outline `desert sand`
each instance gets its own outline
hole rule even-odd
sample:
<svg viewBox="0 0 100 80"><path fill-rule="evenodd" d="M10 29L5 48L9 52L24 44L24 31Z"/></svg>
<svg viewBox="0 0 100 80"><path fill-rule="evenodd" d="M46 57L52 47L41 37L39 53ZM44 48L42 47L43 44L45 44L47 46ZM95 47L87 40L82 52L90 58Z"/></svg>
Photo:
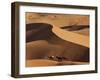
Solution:
<svg viewBox="0 0 100 80"><path fill-rule="evenodd" d="M79 15L75 14L77 15L71 14L56 14L42 13L37 13L27 12L26 15L26 24L35 23L46 23L51 24L57 27L60 27L73 25L77 26L78 25L84 25L82 26L86 25L89 25L90 20L89 22L89 16L87 15ZM90 27L79 30L73 31L73 32L88 36L89 36L89 28Z"/></svg>
<svg viewBox="0 0 100 80"><path fill-rule="evenodd" d="M42 59L37 59L33 60L27 60L26 63L27 63L26 67L33 67L31 66L36 67L50 66L55 66L68 65L84 65L89 63L87 62L77 62L69 61L65 61L59 62L50 60Z"/></svg>
<svg viewBox="0 0 100 80"><path fill-rule="evenodd" d="M63 56L61 57L65 56L68 60L68 61L87 62L89 61L89 48L84 46L81 46L81 45L70 42L61 38L55 34L53 33L52 28L53 28L52 25L44 23L34 23L30 24L27 24L27 27L31 26L33 26L29 28L31 29L27 28L26 36L27 34L26 39L27 37L26 50L26 58L27 60L38 59L45 59L45 57L50 56ZM57 28L56 30L58 31ZM78 33L77 35L79 35Z"/></svg>
<svg viewBox="0 0 100 80"><path fill-rule="evenodd" d="M70 31L67 29L61 29L61 27L67 26L75 24L82 25L89 25L89 18L88 16L74 15L60 15L62 16L56 15L53 14L53 15L32 13L27 13L26 16L26 50L26 67L43 66L53 66L59 64L59 62L57 61L44 59L49 56L58 56L65 57L68 59L65 61L63 61L63 65L78 64L85 64L89 63L89 27L79 30L75 29L77 30Z"/></svg>

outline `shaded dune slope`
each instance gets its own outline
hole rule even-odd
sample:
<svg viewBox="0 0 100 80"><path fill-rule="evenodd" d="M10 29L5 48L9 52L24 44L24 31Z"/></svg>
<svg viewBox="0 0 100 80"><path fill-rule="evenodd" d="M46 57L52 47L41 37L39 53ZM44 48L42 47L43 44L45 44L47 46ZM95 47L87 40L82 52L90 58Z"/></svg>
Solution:
<svg viewBox="0 0 100 80"><path fill-rule="evenodd" d="M68 60L73 61L89 61L89 48L76 44L72 43L68 41L66 41L60 38L52 32L52 30L53 26L49 24L43 23L32 23L30 24L26 24L26 59L30 60L31 59L43 59L48 56L60 56L64 57L63 56L67 58Z"/></svg>

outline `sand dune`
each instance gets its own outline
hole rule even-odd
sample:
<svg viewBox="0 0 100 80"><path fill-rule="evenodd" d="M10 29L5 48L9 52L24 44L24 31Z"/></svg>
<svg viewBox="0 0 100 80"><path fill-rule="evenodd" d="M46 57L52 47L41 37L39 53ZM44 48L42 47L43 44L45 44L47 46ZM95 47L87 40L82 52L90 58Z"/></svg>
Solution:
<svg viewBox="0 0 100 80"><path fill-rule="evenodd" d="M61 29L55 26L55 28L54 26L52 30L53 32L54 33L59 37L62 39L76 44L81 45L85 47L89 47L89 37L84 35L78 34L74 32L69 31Z"/></svg>
<svg viewBox="0 0 100 80"><path fill-rule="evenodd" d="M59 27L65 26L69 26L74 24L81 25L89 25L90 20L89 22L89 16L88 15L84 15L72 14L57 14L53 13L55 14L49 13L32 13L34 12L30 13L32 12L27 12L26 15L26 22L27 24L32 23L46 23L53 24Z"/></svg>
<svg viewBox="0 0 100 80"><path fill-rule="evenodd" d="M26 41L28 42L38 40L46 40L52 37L53 33L52 32L52 28L53 26L49 24L41 23L33 23L31 24L26 24Z"/></svg>
<svg viewBox="0 0 100 80"><path fill-rule="evenodd" d="M50 66L55 66L68 65L81 65L88 64L88 62L77 62L69 61L65 61L59 62L50 60L42 59L37 59L33 60L27 60L26 63L27 63L26 67L33 67L31 66L36 67Z"/></svg>
<svg viewBox="0 0 100 80"><path fill-rule="evenodd" d="M26 27L29 27L25 30L27 31L26 34L26 42L27 40L26 47L26 58L27 60L38 59L43 59L48 56L62 56L66 57L69 61L80 61L84 62L85 61L89 62L89 48L87 47L82 46L68 41L62 39L56 35L52 32L52 25L44 23L33 23L31 24L27 24ZM30 27L31 26L33 27Z"/></svg>
<svg viewBox="0 0 100 80"><path fill-rule="evenodd" d="M36 13L26 12L26 65L27 67L40 66L55 66L60 64L60 65L64 64L62 65L82 64L87 64L87 61L89 64L89 29L87 25L89 25L89 17L88 15L66 14L60 14L42 13ZM63 57L63 56L67 58L67 60L60 63L58 61L50 60L45 59L49 56L58 56ZM62 29L60 28L68 26L70 27L65 29ZM70 26L73 25L75 26Z"/></svg>

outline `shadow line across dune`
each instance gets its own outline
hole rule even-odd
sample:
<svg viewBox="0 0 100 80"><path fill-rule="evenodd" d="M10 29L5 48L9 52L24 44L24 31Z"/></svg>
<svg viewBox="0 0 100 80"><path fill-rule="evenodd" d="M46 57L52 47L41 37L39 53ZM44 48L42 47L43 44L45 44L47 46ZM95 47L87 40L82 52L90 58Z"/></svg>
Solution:
<svg viewBox="0 0 100 80"><path fill-rule="evenodd" d="M85 62L89 62L89 48L75 43L68 41L62 39L58 36L52 31L53 26L51 24L43 23L33 23L29 24L26 24L26 60L44 59L46 58L44 57L51 56L59 56L63 57L63 56L67 58L68 61L74 61Z"/></svg>

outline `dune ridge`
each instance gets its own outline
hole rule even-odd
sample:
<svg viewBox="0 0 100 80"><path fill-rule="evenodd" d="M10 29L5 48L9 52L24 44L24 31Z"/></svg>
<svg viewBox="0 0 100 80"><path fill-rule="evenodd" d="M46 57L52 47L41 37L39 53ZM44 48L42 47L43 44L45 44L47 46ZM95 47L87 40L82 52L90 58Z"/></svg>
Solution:
<svg viewBox="0 0 100 80"><path fill-rule="evenodd" d="M26 29L26 58L27 60L38 59L44 59L45 57L54 55L55 56L63 56L67 57L68 60L73 61L88 62L89 62L89 49L88 47L79 45L72 42L70 42L66 40L61 39L59 36L55 35L55 34L52 30L53 26L49 24L43 23L31 23L33 24L28 24L25 26L31 29ZM65 37L67 38L70 35L68 34L67 34L68 36ZM64 35L65 34L61 35L64 36ZM83 42L85 40L84 38ZM33 26L31 27L29 26Z"/></svg>

